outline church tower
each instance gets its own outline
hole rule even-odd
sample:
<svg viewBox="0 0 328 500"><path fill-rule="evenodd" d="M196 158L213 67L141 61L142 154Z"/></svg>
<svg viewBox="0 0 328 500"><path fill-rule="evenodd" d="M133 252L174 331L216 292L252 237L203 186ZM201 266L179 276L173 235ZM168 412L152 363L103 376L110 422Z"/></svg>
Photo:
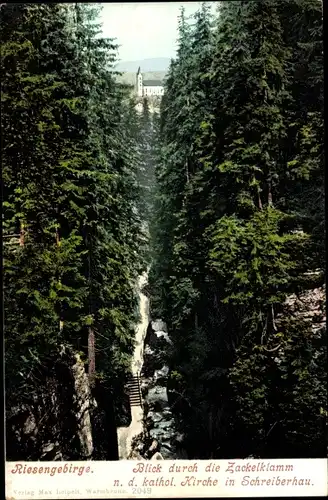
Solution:
<svg viewBox="0 0 328 500"><path fill-rule="evenodd" d="M143 87L142 76L141 71L139 66L136 76L136 88L137 94L140 98L142 96L143 92Z"/></svg>

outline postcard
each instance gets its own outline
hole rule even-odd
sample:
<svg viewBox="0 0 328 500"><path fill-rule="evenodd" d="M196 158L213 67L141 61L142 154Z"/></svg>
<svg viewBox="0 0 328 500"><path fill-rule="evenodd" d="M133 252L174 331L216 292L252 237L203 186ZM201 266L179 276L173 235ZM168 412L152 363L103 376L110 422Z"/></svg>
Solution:
<svg viewBox="0 0 328 500"><path fill-rule="evenodd" d="M226 1L222 2L74 3L1 4L1 106L3 193L3 264L6 468L6 500L104 498L325 496L327 492L327 366L323 84L322 1Z"/></svg>

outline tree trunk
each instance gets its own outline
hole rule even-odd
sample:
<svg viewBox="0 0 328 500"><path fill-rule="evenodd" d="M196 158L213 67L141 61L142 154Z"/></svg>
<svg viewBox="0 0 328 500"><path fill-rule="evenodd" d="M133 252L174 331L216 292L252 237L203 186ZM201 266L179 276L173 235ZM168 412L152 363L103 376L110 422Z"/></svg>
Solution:
<svg viewBox="0 0 328 500"><path fill-rule="evenodd" d="M208 428L209 442L211 443L210 456L211 460L213 457L213 449L212 445L213 441L213 410L211 410L209 411L208 420Z"/></svg>
<svg viewBox="0 0 328 500"><path fill-rule="evenodd" d="M60 244L60 240L58 228L56 230L56 241L57 247L59 247L61 243Z"/></svg>
<svg viewBox="0 0 328 500"><path fill-rule="evenodd" d="M62 331L64 326L64 322L60 310L59 315L60 318L59 323L59 329L60 333ZM56 229L56 242L57 248L59 248L61 243L60 240L59 231L57 227ZM59 284L61 283L60 276L58 279Z"/></svg>
<svg viewBox="0 0 328 500"><path fill-rule="evenodd" d="M272 184L271 173L268 179L268 206L271 207L273 203L272 202Z"/></svg>
<svg viewBox="0 0 328 500"><path fill-rule="evenodd" d="M20 246L24 246L25 240L25 234L24 225L21 221L20 230L20 235L19 242Z"/></svg>
<svg viewBox="0 0 328 500"><path fill-rule="evenodd" d="M188 160L187 158L185 165L186 171L186 183L189 184L189 179L190 181L189 175Z"/></svg>
<svg viewBox="0 0 328 500"><path fill-rule="evenodd" d="M199 328L198 327L198 316L196 312L195 314L195 329Z"/></svg>
<svg viewBox="0 0 328 500"><path fill-rule="evenodd" d="M260 189L258 187L258 205L260 210L264 209L263 208L261 197L260 193Z"/></svg>
<svg viewBox="0 0 328 500"><path fill-rule="evenodd" d="M92 327L89 327L88 332L88 368L89 382L91 387L95 386L94 385L95 379L95 339L94 332Z"/></svg>

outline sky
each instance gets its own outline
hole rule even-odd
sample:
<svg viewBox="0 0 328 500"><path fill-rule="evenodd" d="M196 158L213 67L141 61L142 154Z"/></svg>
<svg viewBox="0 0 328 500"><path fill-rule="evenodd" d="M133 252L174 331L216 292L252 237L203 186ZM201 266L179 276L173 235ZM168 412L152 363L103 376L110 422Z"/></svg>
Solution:
<svg viewBox="0 0 328 500"><path fill-rule="evenodd" d="M188 16L196 12L202 2L151 2L147 3L139 2L126 2L124 3L102 3L103 9L101 17L101 21L103 25L103 34L105 37L116 38L119 45L119 60L124 62L129 61L141 60L150 58L165 57L170 58L175 56L178 20L179 11L181 6L185 7L186 15ZM213 0L212 4L217 4Z"/></svg>

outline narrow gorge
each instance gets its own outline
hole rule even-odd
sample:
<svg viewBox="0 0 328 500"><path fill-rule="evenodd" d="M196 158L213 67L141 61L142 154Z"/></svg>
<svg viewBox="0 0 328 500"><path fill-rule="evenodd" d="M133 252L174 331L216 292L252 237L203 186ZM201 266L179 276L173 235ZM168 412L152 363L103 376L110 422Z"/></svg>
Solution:
<svg viewBox="0 0 328 500"><path fill-rule="evenodd" d="M136 329L135 346L131 368L132 376L126 388L129 396L131 415L131 423L126 427L117 427L118 445L118 454L119 460L134 459L162 459L187 458L182 450L178 450L181 439L176 433L174 419L169 405L167 385L169 372L168 364L172 342L168 335L165 323L161 319L151 320L149 314L149 299L143 290L148 285L148 272L140 276L138 285L139 295L140 321Z"/></svg>
<svg viewBox="0 0 328 500"><path fill-rule="evenodd" d="M144 342L149 321L149 307L148 298L142 292L143 286L147 283L148 273L146 273L139 278L138 288L139 292L139 299L140 321L136 329L135 344L131 368L132 376L128 389L129 393L131 416L131 424L127 427L120 427L117 429L118 441L118 451L119 459L129 459L132 450L131 446L133 439L143 431L143 421L144 417L143 406L141 398L139 381L140 375L144 360Z"/></svg>
<svg viewBox="0 0 328 500"><path fill-rule="evenodd" d="M1 119L3 193L3 289L6 428L6 460L93 460L98 461L257 458L316 458L328 455L324 438L327 424L326 235L324 161L322 2L318 0L250 1L227 0L222 2L188 2L177 7L158 19L169 46L175 47L167 67L160 74L142 69L143 50L158 50L158 33L150 32L148 18L157 19L157 4L139 4L144 11L137 37L125 20L134 4L116 10L115 3L2 3L0 29L2 90ZM126 48L114 36L118 23L136 51L134 75L118 74L116 67Z"/></svg>

